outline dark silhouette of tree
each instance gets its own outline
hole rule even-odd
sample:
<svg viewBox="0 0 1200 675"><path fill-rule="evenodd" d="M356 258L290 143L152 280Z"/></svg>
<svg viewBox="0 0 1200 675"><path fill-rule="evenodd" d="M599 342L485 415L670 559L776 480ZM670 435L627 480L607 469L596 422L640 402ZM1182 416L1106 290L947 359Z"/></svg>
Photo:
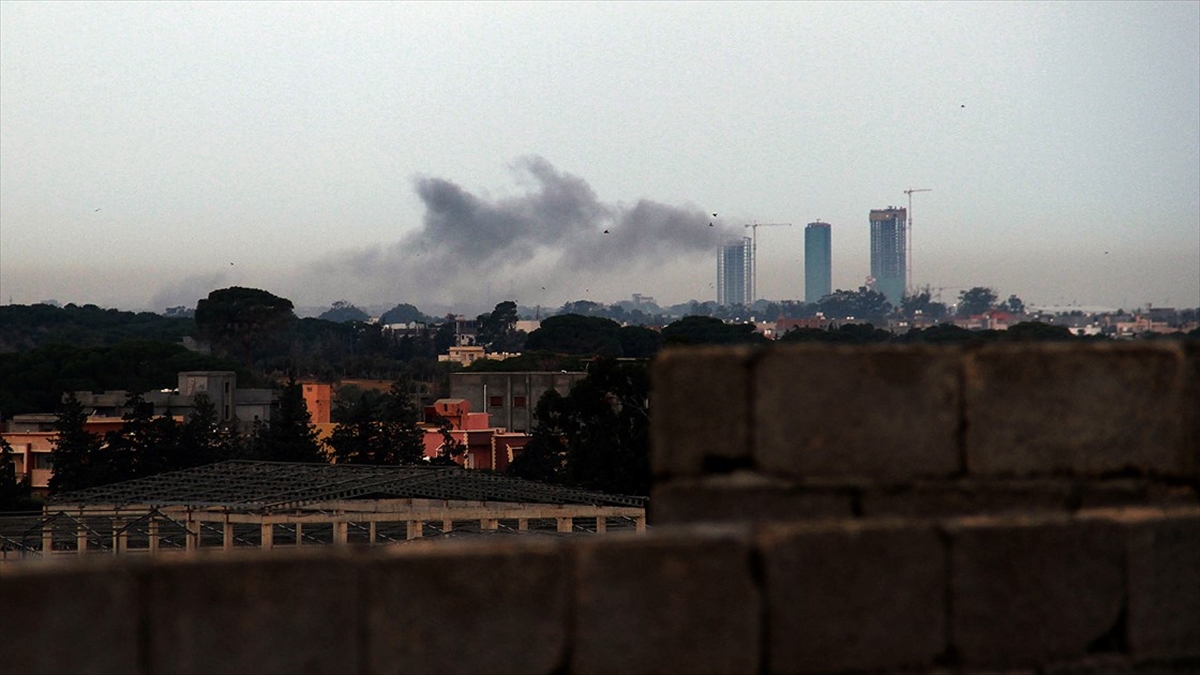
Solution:
<svg viewBox="0 0 1200 675"><path fill-rule="evenodd" d="M902 301L900 311L902 315L910 319L920 315L936 320L942 319L948 311L944 303L933 301L928 290L914 295L905 296Z"/></svg>
<svg viewBox="0 0 1200 675"><path fill-rule="evenodd" d="M529 334L525 344L526 349L566 354L583 354L616 357L621 355L620 325L610 319L574 314L563 314L546 318L541 322L540 327Z"/></svg>
<svg viewBox="0 0 1200 675"><path fill-rule="evenodd" d="M72 391L65 396L58 410L54 424L55 436L50 458L54 469L49 481L49 490L51 494L75 491L106 483L106 468L100 456L101 439L85 429L88 414Z"/></svg>
<svg viewBox="0 0 1200 675"><path fill-rule="evenodd" d="M1014 314L1023 314L1025 311L1025 303L1015 295L1010 295L1008 299L1001 307L1007 311Z"/></svg>
<svg viewBox="0 0 1200 675"><path fill-rule="evenodd" d="M430 323L430 318L413 305L406 303L400 303L380 316L379 323L385 325L395 324Z"/></svg>
<svg viewBox="0 0 1200 675"><path fill-rule="evenodd" d="M799 328L791 330L779 338L779 342L811 342L853 344L861 344L884 343L891 341L894 335L888 331L876 328L871 324L845 324L835 329Z"/></svg>
<svg viewBox="0 0 1200 675"><path fill-rule="evenodd" d="M24 476L18 477L16 471L14 451L7 439L0 437L0 511L21 511L38 509L41 503L31 497L31 484L29 478L30 472L26 471Z"/></svg>
<svg viewBox="0 0 1200 675"><path fill-rule="evenodd" d="M459 440L453 436L453 426L449 419L438 417L438 430L443 442L438 455L430 460L430 464L442 466L458 466L456 459L466 453L466 446Z"/></svg>
<svg viewBox="0 0 1200 675"><path fill-rule="evenodd" d="M642 326L631 325L620 327L618 337L621 347L621 356L628 358L651 358L661 350L663 341L661 333Z"/></svg>
<svg viewBox="0 0 1200 675"><path fill-rule="evenodd" d="M126 413L122 415L122 428L108 432L105 436L101 454L111 473L106 482L112 482L134 479L180 468L179 445L179 427L172 418L165 416L154 417L152 403L147 403L141 393L129 394L125 403Z"/></svg>
<svg viewBox="0 0 1200 675"><path fill-rule="evenodd" d="M828 319L851 319L878 324L885 324L887 315L892 311L892 306L887 300L884 294L871 290L864 286L855 291L837 290L821 298L817 303L818 309Z"/></svg>
<svg viewBox="0 0 1200 675"><path fill-rule="evenodd" d="M646 495L650 488L649 449L648 368L646 362L620 362L602 357L593 363L586 378L576 383L566 398L550 390L539 401L535 411L538 423L529 442L510 467L510 475L536 480L555 482L613 493Z"/></svg>
<svg viewBox="0 0 1200 675"><path fill-rule="evenodd" d="M193 409L185 423L181 427L179 437L179 452L175 462L175 468L187 468L242 457L241 439L232 425L221 422L216 407L206 392L200 391L193 396Z"/></svg>
<svg viewBox="0 0 1200 675"><path fill-rule="evenodd" d="M483 346L490 352L513 352L520 351L524 342L525 335L516 330L516 324L519 318L516 303L512 301L504 301L497 304L492 312L488 314L482 314L477 317L477 343Z"/></svg>
<svg viewBox="0 0 1200 675"><path fill-rule="evenodd" d="M993 289L985 287L974 287L968 290L960 291L957 312L958 317L968 317L978 315L992 308L996 304L997 296Z"/></svg>
<svg viewBox="0 0 1200 675"><path fill-rule="evenodd" d="M766 338L755 330L755 325L746 323L731 324L714 317L702 316L687 316L663 327L662 336L664 345L737 344L757 344L767 342Z"/></svg>
<svg viewBox="0 0 1200 675"><path fill-rule="evenodd" d="M338 422L328 441L335 459L339 463L384 465L413 464L423 460L424 452L424 433L417 425L421 414L410 393L411 383L405 379L395 381L387 393L365 392L352 402L339 404L336 414Z"/></svg>
<svg viewBox="0 0 1200 675"><path fill-rule="evenodd" d="M270 353L297 322L292 302L263 290L239 287L233 287L214 291L198 303L195 315L196 326L202 338L209 341L216 351L238 355L247 367L253 364L256 354Z"/></svg>
<svg viewBox="0 0 1200 675"><path fill-rule="evenodd" d="M252 456L259 460L289 462L323 462L327 461L303 398L302 386L293 378L282 388L278 402L273 408L269 423L257 425L252 442Z"/></svg>
<svg viewBox="0 0 1200 675"><path fill-rule="evenodd" d="M364 311L347 301L344 300L334 301L330 309L319 315L318 319L329 321L342 323L347 322L364 322L369 320L370 316Z"/></svg>

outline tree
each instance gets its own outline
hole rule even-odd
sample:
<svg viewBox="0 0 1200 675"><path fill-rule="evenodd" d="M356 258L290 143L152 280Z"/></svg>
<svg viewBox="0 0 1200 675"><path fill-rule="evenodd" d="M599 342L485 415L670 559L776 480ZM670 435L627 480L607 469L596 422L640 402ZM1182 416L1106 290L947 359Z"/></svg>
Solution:
<svg viewBox="0 0 1200 675"><path fill-rule="evenodd" d="M200 391L193 396L193 410L180 430L176 468L185 468L202 465L239 457L242 453L240 439L232 425L221 423L215 406L206 392Z"/></svg>
<svg viewBox="0 0 1200 675"><path fill-rule="evenodd" d="M334 302L329 310L322 313L318 318L322 320L337 322L341 323L350 322L364 322L369 320L370 316L364 311L345 300L340 300Z"/></svg>
<svg viewBox="0 0 1200 675"><path fill-rule="evenodd" d="M1002 305L1002 308L1011 313L1016 314L1024 314L1025 310L1025 305L1023 301L1014 294L1009 296L1008 300Z"/></svg>
<svg viewBox="0 0 1200 675"><path fill-rule="evenodd" d="M56 433L51 453L51 460L54 470L49 481L49 490L51 494L76 491L104 483L106 469L100 461L101 439L86 430L87 413L72 391L63 400L58 410L53 427Z"/></svg>
<svg viewBox="0 0 1200 675"><path fill-rule="evenodd" d="M960 291L957 312L958 317L968 317L981 314L994 306L997 296L993 289L985 287L974 287L968 290Z"/></svg>
<svg viewBox="0 0 1200 675"><path fill-rule="evenodd" d="M302 386L293 378L283 387L277 404L273 407L269 423L258 425L252 442L254 458L266 461L297 462L323 462L327 461L303 398Z"/></svg>
<svg viewBox="0 0 1200 675"><path fill-rule="evenodd" d="M414 306L407 303L399 303L394 307L381 315L379 321L382 325L418 323L427 323L430 318Z"/></svg>
<svg viewBox="0 0 1200 675"><path fill-rule="evenodd" d="M576 383L565 398L552 390L543 395L535 410L538 423L529 442L510 467L508 474L529 479L561 483L602 491L625 494L648 494L650 484L649 453L649 372L646 362L620 362L602 357L593 362L587 377Z"/></svg>
<svg viewBox="0 0 1200 675"><path fill-rule="evenodd" d="M458 466L456 459L466 453L466 446L459 440L453 436L453 427L449 419L439 417L438 430L443 442L438 455L429 461L432 465Z"/></svg>
<svg viewBox="0 0 1200 675"><path fill-rule="evenodd" d="M153 404L146 402L141 393L129 394L125 404L126 412L122 417L123 424L119 430L106 433L101 454L111 473L106 482L113 482L138 478L176 469L182 468L179 456L179 427L170 416L153 416Z"/></svg>
<svg viewBox="0 0 1200 675"><path fill-rule="evenodd" d="M515 301L504 301L497 304L492 312L488 314L482 314L477 317L477 341L489 351L494 352L520 351L525 335L516 331L516 324L519 318Z"/></svg>
<svg viewBox="0 0 1200 675"><path fill-rule="evenodd" d="M932 301L930 293L926 290L918 294L905 296L902 301L900 310L903 315L910 319L918 315L928 317L936 321L944 317L947 313L947 308L944 303Z"/></svg>
<svg viewBox="0 0 1200 675"><path fill-rule="evenodd" d="M619 329L618 336L620 343L622 356L628 358L651 358L661 350L663 339L660 332L642 326L624 326Z"/></svg>
<svg viewBox="0 0 1200 675"><path fill-rule="evenodd" d="M887 300L884 294L870 289L864 286L855 291L836 290L832 293L821 298L817 303L818 309L826 317L832 319L851 319L878 324L885 324L887 315L891 312L892 306Z"/></svg>
<svg viewBox="0 0 1200 675"><path fill-rule="evenodd" d="M328 441L337 463L383 465L414 464L422 460L424 453L424 433L417 425L420 413L409 392L411 384L407 379L396 380L387 393L365 392L354 401L339 404L336 414L338 422Z"/></svg>
<svg viewBox="0 0 1200 675"><path fill-rule="evenodd" d="M232 287L211 292L207 298L199 300L195 315L195 322L201 337L209 341L215 349L221 352L238 355L247 367L253 365L256 347L260 354L270 350L297 322L292 302L263 290L239 287Z"/></svg>
<svg viewBox="0 0 1200 675"><path fill-rule="evenodd" d="M0 511L15 511L32 510L38 508L39 502L31 498L31 487L28 470L23 477L17 477L13 449L7 439L0 437Z"/></svg>
<svg viewBox="0 0 1200 675"><path fill-rule="evenodd" d="M718 318L706 316L687 316L664 327L662 331L663 344L745 344L766 343L766 338L755 330L755 325L746 323L727 323Z"/></svg>
<svg viewBox="0 0 1200 675"><path fill-rule="evenodd" d="M620 326L610 319L574 314L565 314L548 317L542 321L539 328L529 334L526 340L526 349L546 351L565 354L598 355L615 357L621 355L621 344L619 334Z"/></svg>

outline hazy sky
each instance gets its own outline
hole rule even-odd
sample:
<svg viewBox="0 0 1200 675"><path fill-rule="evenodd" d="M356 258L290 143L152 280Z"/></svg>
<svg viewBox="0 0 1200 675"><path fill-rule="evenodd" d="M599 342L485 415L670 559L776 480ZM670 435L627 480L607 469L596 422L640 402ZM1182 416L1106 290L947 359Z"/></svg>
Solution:
<svg viewBox="0 0 1200 675"><path fill-rule="evenodd" d="M752 222L795 224L758 229L760 297L803 299L803 225L819 218L832 224L835 288L857 288L869 272L869 209L906 205L905 187L933 189L914 195L913 277L953 298L962 286L986 285L1035 305L1200 306L1200 2L950 3L299 3L1 3L0 10L0 302L30 303L44 300L161 311L230 285L261 287L302 305L414 303L428 312L469 311L506 299L552 307L577 298L609 302L652 293L660 304L715 299L716 247Z"/></svg>

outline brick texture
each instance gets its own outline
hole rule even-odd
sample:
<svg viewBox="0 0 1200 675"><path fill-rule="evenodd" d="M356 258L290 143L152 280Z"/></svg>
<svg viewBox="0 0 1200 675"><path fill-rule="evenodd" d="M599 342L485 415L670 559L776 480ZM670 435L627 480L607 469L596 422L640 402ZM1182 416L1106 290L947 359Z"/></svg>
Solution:
<svg viewBox="0 0 1200 675"><path fill-rule="evenodd" d="M741 481L724 476L713 479L681 479L655 485L652 491L648 518L650 525L702 522L726 522L799 520L834 517L850 517L852 513L852 500L849 489L830 488L821 490L807 489L774 481Z"/></svg>
<svg viewBox="0 0 1200 675"><path fill-rule="evenodd" d="M1128 624L1130 651L1139 659L1186 656L1195 659L1200 666L1200 509L1176 509L1166 515L1147 510L1126 519L1128 530Z"/></svg>
<svg viewBox="0 0 1200 675"><path fill-rule="evenodd" d="M1109 522L1046 516L1028 517L960 519L946 526L951 538L951 631L958 656L968 665L1018 666L1081 658L1091 651L1113 649L1122 639L1112 631L1119 630L1124 596L1124 546L1120 528Z"/></svg>
<svg viewBox="0 0 1200 675"><path fill-rule="evenodd" d="M357 670L359 657L357 576L349 558L324 551L319 555L293 555L286 557L258 555L203 562L158 565L149 577L150 669L156 673L181 673L245 675L252 673L347 673Z"/></svg>
<svg viewBox="0 0 1200 675"><path fill-rule="evenodd" d="M789 345L771 349L756 363L754 391L755 458L761 471L794 476L860 476L887 479L905 479L926 476L948 476L961 470L959 438L960 351L953 349L912 346L881 346L869 349L822 345Z"/></svg>
<svg viewBox="0 0 1200 675"><path fill-rule="evenodd" d="M1050 343L1029 345L989 345L967 355L965 367L967 469L974 476L1055 474L1094 475L1117 472L1174 476L1195 475L1196 448L1187 446L1187 417L1198 413L1184 410L1188 385L1182 346L1177 343L1089 344Z"/></svg>
<svg viewBox="0 0 1200 675"><path fill-rule="evenodd" d="M128 567L109 564L62 568L40 561L0 577L0 672L25 675L57 673L85 674L94 673L136 673L140 671L138 622L140 601L138 583Z"/></svg>
<svg viewBox="0 0 1200 675"><path fill-rule="evenodd" d="M462 546L436 543L416 548L409 544L394 555L377 559L370 565L365 592L368 673L461 673L468 675L494 673L550 673L563 665L567 649L569 569L564 549L539 540Z"/></svg>
<svg viewBox="0 0 1200 675"><path fill-rule="evenodd" d="M932 526L889 521L865 524L844 522L837 523L769 526L760 537L768 603L768 672L836 673L846 671L929 667L946 648L946 599L945 548Z"/></svg>
<svg viewBox="0 0 1200 675"><path fill-rule="evenodd" d="M743 531L710 526L699 529L661 529L652 537L614 537L592 540L577 547L576 589L572 671L581 674L703 673L754 673L758 670L761 635L761 608L759 592L752 578L750 537Z"/></svg>
<svg viewBox="0 0 1200 675"><path fill-rule="evenodd" d="M750 365L754 353L751 349L731 348L695 347L664 350L653 362L651 399L653 414L651 418L653 443L651 458L653 472L659 476L677 475L686 476L704 474L707 459L734 464L750 461L749 432L750 408Z"/></svg>

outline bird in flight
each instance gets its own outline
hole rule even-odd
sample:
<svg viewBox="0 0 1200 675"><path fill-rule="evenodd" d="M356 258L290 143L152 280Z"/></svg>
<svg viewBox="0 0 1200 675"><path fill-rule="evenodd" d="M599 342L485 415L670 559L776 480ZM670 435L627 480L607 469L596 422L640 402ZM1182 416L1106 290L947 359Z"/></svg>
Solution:
<svg viewBox="0 0 1200 675"><path fill-rule="evenodd" d="M604 234L609 234L609 230L607 229L605 229L603 233Z"/></svg>
<svg viewBox="0 0 1200 675"><path fill-rule="evenodd" d="M713 227L713 223L711 221L709 224L709 227Z"/></svg>
<svg viewBox="0 0 1200 675"><path fill-rule="evenodd" d="M96 208L95 210L94 208L94 212L97 212L101 210L100 208Z"/></svg>
<svg viewBox="0 0 1200 675"><path fill-rule="evenodd" d="M714 218L717 217L718 214L717 213L713 213L712 215Z"/></svg>

